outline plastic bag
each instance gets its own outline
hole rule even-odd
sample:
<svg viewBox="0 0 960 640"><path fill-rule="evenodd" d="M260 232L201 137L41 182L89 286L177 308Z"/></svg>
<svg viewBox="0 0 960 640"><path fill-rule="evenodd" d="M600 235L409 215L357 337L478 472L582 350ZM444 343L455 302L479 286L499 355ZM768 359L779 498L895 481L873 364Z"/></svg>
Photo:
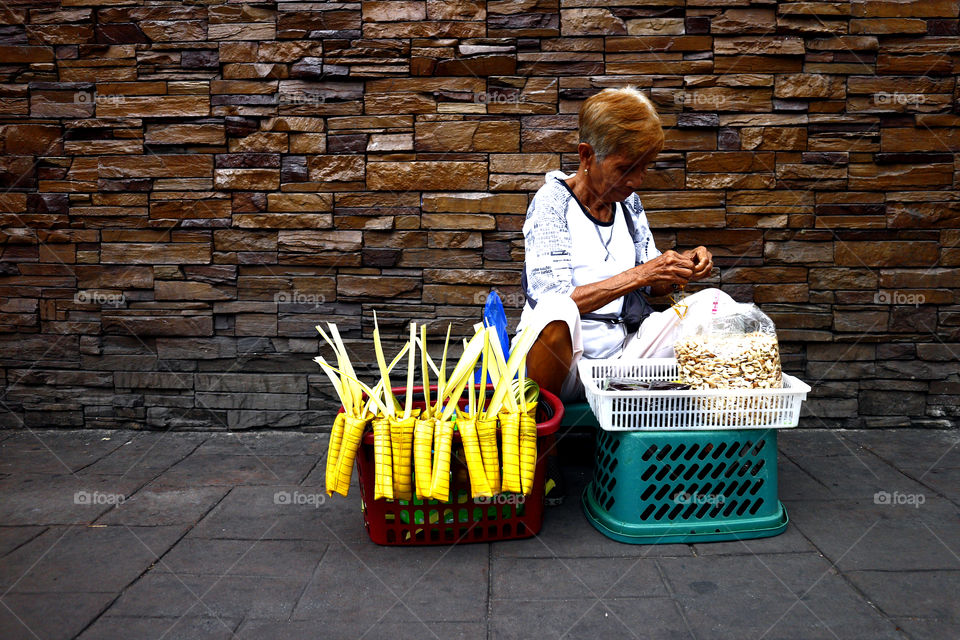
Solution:
<svg viewBox="0 0 960 640"><path fill-rule="evenodd" d="M485 325L495 328L503 351L505 360L509 359L510 340L507 332L507 321L504 308L501 299L495 289L492 288L486 299L483 314L483 320ZM479 385L481 373L479 364L474 375L474 380ZM487 383L492 385L492 381L488 373L487 379Z"/></svg>
<svg viewBox="0 0 960 640"><path fill-rule="evenodd" d="M681 338L692 335L764 333L777 335L773 321L755 305L751 303L737 303L727 296L717 295L689 310L681 322Z"/></svg>
<svg viewBox="0 0 960 640"><path fill-rule="evenodd" d="M773 321L752 303L738 303L716 296L710 305L698 305L696 309L689 309L681 322L680 337L674 345L680 378L694 389L715 388L782 388L782 374L778 342Z"/></svg>

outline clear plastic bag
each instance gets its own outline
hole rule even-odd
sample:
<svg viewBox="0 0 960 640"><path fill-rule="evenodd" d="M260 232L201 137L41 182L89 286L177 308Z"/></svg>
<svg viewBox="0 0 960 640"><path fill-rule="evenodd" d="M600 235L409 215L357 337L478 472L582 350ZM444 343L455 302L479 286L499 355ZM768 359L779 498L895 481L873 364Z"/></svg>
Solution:
<svg viewBox="0 0 960 640"><path fill-rule="evenodd" d="M774 322L754 304L733 302L731 298L717 295L705 304L699 304L688 309L681 323L680 337L674 345L680 378L694 389L715 388L719 389L740 388L782 388L782 374L778 343Z"/></svg>

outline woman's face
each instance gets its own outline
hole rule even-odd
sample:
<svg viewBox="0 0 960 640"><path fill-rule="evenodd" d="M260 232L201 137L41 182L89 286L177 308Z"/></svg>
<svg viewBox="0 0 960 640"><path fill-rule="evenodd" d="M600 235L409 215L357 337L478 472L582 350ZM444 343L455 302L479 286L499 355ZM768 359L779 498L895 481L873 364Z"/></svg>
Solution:
<svg viewBox="0 0 960 640"><path fill-rule="evenodd" d="M609 154L601 163L592 162L590 174L592 185L603 201L608 202L616 202L623 201L641 186L644 180L649 163L649 158L631 158L621 153Z"/></svg>

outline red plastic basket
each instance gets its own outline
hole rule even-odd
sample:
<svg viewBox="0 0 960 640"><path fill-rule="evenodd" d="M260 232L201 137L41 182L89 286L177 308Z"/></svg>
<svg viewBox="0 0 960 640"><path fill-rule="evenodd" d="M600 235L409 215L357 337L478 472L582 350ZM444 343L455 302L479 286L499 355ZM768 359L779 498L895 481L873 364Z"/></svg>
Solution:
<svg viewBox="0 0 960 640"><path fill-rule="evenodd" d="M471 499L469 479L458 432L454 433L451 461L451 492L454 502L441 502L433 499L405 501L373 500L374 474L373 433L365 433L357 458L364 524L373 543L384 545L430 545L493 541L526 538L538 534L543 522L546 451L563 418L563 405L554 394L541 389L537 413L538 455L533 486L530 496L506 494L479 501ZM419 408L424 407L422 387L415 387L414 405ZM393 390L400 400L407 389L400 386Z"/></svg>

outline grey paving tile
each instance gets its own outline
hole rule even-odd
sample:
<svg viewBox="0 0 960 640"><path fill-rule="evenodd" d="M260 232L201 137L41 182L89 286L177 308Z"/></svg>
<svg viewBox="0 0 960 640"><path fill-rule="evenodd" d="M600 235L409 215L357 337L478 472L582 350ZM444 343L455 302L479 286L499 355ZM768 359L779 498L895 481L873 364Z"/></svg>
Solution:
<svg viewBox="0 0 960 640"><path fill-rule="evenodd" d="M904 472L923 484L930 487L955 504L960 504L960 468L943 468L938 466L932 468L928 467L918 468L905 468Z"/></svg>
<svg viewBox="0 0 960 640"><path fill-rule="evenodd" d="M305 579L235 576L195 575L181 575L151 571L126 590L107 612L107 616L140 617L178 617L182 616L215 617L231 620L259 618L282 619L288 618L305 583Z"/></svg>
<svg viewBox="0 0 960 640"><path fill-rule="evenodd" d="M267 431L269 432L232 432L211 434L196 452L201 455L250 455L293 456L306 455L318 458L326 454L329 434L312 433Z"/></svg>
<svg viewBox="0 0 960 640"><path fill-rule="evenodd" d="M324 489L326 485L325 477L326 469L326 453L325 450L323 454L317 457L315 466L314 466L300 484L305 487L312 487ZM351 481L349 493L359 492L359 488L356 465L355 464L351 474Z"/></svg>
<svg viewBox="0 0 960 640"><path fill-rule="evenodd" d="M647 640L692 638L675 603L667 598L621 599L608 598L598 602L590 597L572 600L530 601L516 599L491 601L490 638L498 640L526 640L530 638L562 638L593 640L600 638L640 638Z"/></svg>
<svg viewBox="0 0 960 640"><path fill-rule="evenodd" d="M325 628L329 625L344 632L340 637L361 637L364 633L390 621L400 619L406 621L414 632L413 637L432 637L423 625L433 622L450 622L456 619L447 617L456 614L450 605L440 613L432 612L429 606L406 599L400 599L379 583L361 591L366 599L359 604L332 592L308 591L298 604L293 617L285 624L294 630L307 628L311 625ZM483 619L478 617L464 622L474 623ZM347 587L348 594L353 595L359 592ZM384 637L367 634L367 638ZM248 630L246 637L253 637ZM334 632L331 637L339 637Z"/></svg>
<svg viewBox="0 0 960 640"><path fill-rule="evenodd" d="M335 617L371 623L375 622L389 610L408 607L416 617L425 621L482 620L486 613L488 576L488 549L485 543L438 547L383 547L368 545L330 546L294 613L293 619L324 619Z"/></svg>
<svg viewBox="0 0 960 640"><path fill-rule="evenodd" d="M24 473L0 480L0 495L4 496L0 504L0 521L5 525L89 524L113 508L114 504L131 495L142 485L142 481L134 478L119 478L115 476L87 475L54 475L38 473Z"/></svg>
<svg viewBox="0 0 960 640"><path fill-rule="evenodd" d="M781 454L778 459L778 493L781 500L827 500L836 499L836 495L828 487L805 471L799 466Z"/></svg>
<svg viewBox="0 0 960 640"><path fill-rule="evenodd" d="M153 570L160 572L169 572L181 575L220 575L285 578L309 578L320 561L327 547L325 543L297 540L220 540L196 538L187 538L176 544Z"/></svg>
<svg viewBox="0 0 960 640"><path fill-rule="evenodd" d="M44 533L5 557L0 565L0 586L15 592L28 593L102 591L118 592L149 567L157 557L165 553L183 533L184 526L158 527L117 527L52 527Z"/></svg>
<svg viewBox="0 0 960 640"><path fill-rule="evenodd" d="M488 616L491 638L567 637L720 638L960 638L956 597L960 565L960 468L950 447L955 433L914 431L823 431L781 432L780 492L792 519L787 532L775 538L691 545L626 545L610 540L589 526L578 500L590 470L574 467L566 470L568 497L564 506L547 509L541 535L528 540L442 547L377 547L366 536L356 484L347 498L322 494L325 436L286 433L174 434L99 432L43 432L41 441L23 431L0 439L0 460L10 467L0 471L0 593L16 585L2 600L43 637L74 637L119 595L119 600L87 629L82 638L160 637L186 612L186 618L163 637L230 638L228 627L249 638L382 637L487 637ZM123 506L75 504L75 491L125 495ZM35 637L0 606L0 638ZM43 446L50 446L71 467L89 465L74 478ZM923 505L896 504L897 495L923 496ZM893 504L877 504L874 494L890 493ZM91 521L103 513L94 526L64 526ZM829 563L847 572L848 584ZM593 597L613 586L599 604Z"/></svg>
<svg viewBox="0 0 960 640"><path fill-rule="evenodd" d="M0 443L0 472L9 473L21 473L26 472L60 474L74 472L95 462L120 446L127 432L118 433L107 430L34 430L18 431Z"/></svg>
<svg viewBox="0 0 960 640"><path fill-rule="evenodd" d="M252 539L299 539L351 544L369 542L369 537L364 527L359 498L355 492L345 498L337 495L330 497L317 491L292 485L277 486L258 486L236 487L206 516L190 532L189 537ZM281 493L290 501L281 501L277 493Z"/></svg>
<svg viewBox="0 0 960 640"><path fill-rule="evenodd" d="M788 524L787 530L777 536L744 540L695 544L694 548L696 555L735 555L758 554L793 553L813 552L817 549L802 535L796 526ZM790 512L788 508L788 517Z"/></svg>
<svg viewBox="0 0 960 640"><path fill-rule="evenodd" d="M778 449L792 457L802 456L821 457L843 457L863 454L859 446L854 442L848 441L844 436L849 432L845 430L829 429L785 429L778 432Z"/></svg>
<svg viewBox="0 0 960 640"><path fill-rule="evenodd" d="M546 599L558 599L565 600L596 597L648 597L668 595L653 558L494 558L491 571L491 597L501 599L533 600Z"/></svg>
<svg viewBox="0 0 960 640"><path fill-rule="evenodd" d="M828 558L844 570L907 570L960 568L960 552L955 541L960 540L960 519L957 507L941 499L928 496L926 502L918 508L906 505L886 505L863 501L813 502L792 502L788 504L795 525ZM956 548L950 549L944 546L944 542Z"/></svg>
<svg viewBox="0 0 960 640"><path fill-rule="evenodd" d="M581 504L582 490L591 477L588 470L580 468L565 469L566 499L561 506L546 508L542 530L535 538L522 540L498 542L492 546L494 557L552 557L573 558L577 557L692 556L692 547L684 544L638 545L621 543L606 537L591 525L584 514Z"/></svg>
<svg viewBox="0 0 960 640"><path fill-rule="evenodd" d="M192 488L178 488L160 485L153 489L147 485L98 519L97 524L118 524L150 526L180 524L194 524L226 494L230 488L222 486L212 486Z"/></svg>
<svg viewBox="0 0 960 640"><path fill-rule="evenodd" d="M0 471L6 475L18 475L28 473L59 474L68 474L79 470L91 464L104 454L99 454L89 457L57 455L48 451L24 452L20 451L12 452L7 452L0 442Z"/></svg>
<svg viewBox="0 0 960 640"><path fill-rule="evenodd" d="M949 622L955 625L960 625L960 568L950 571L851 571L846 574L853 584L863 591L869 599L889 616L909 618L930 618Z"/></svg>
<svg viewBox="0 0 960 640"><path fill-rule="evenodd" d="M960 637L960 624L953 622L933 619L911 618L894 618L893 620L908 636L912 640L941 640Z"/></svg>
<svg viewBox="0 0 960 640"><path fill-rule="evenodd" d="M857 456L845 456L825 457L803 456L795 459L796 463L806 472L826 487L835 499L846 499L873 498L875 493L884 491L888 492L915 493L924 491L924 487L871 453L864 452Z"/></svg>
<svg viewBox="0 0 960 640"><path fill-rule="evenodd" d="M845 432L844 437L863 446L897 466L921 467L928 468L935 463L938 468L960 468L960 432L943 430L925 430L896 429L892 430L862 430Z"/></svg>
<svg viewBox="0 0 960 640"><path fill-rule="evenodd" d="M315 621L278 621L252 620L244 623L238 631L237 638L244 640L316 640L320 637L331 638L367 638L372 640L382 638L414 638L452 640L474 640L486 637L486 622L458 621L438 622L434 621L396 620L398 610L394 609L386 619L372 624L361 624L355 621L340 619L326 620L322 624Z"/></svg>
<svg viewBox="0 0 960 640"><path fill-rule="evenodd" d="M671 585L696 636L713 640L752 638L798 639L875 638L902 638L893 625L871 607L832 570L829 564L817 554L781 554L771 556L707 557L695 558L663 558L657 560Z"/></svg>
<svg viewBox="0 0 960 640"><path fill-rule="evenodd" d="M157 482L163 484L187 486L210 485L235 485L296 484L309 473L317 461L315 456L266 455L260 456L249 455L245 456L218 454L203 455L192 454L165 472Z"/></svg>
<svg viewBox="0 0 960 640"><path fill-rule="evenodd" d="M117 475L141 478L152 478L188 455L211 435L202 433L140 432L125 436L120 432L118 439L122 444L85 470L91 473Z"/></svg>
<svg viewBox="0 0 960 640"><path fill-rule="evenodd" d="M0 607L0 638L7 640L65 640L73 638L92 621L109 603L115 597L114 593L91 592L78 593L63 593L31 594L9 593L2 596Z"/></svg>
<svg viewBox="0 0 960 640"><path fill-rule="evenodd" d="M42 533L47 528L42 526L4 526L0 528L0 557L4 556L23 544Z"/></svg>
<svg viewBox="0 0 960 640"><path fill-rule="evenodd" d="M158 640L165 639L188 640L229 640L235 637L233 632L239 624L239 619L234 620L211 617L104 617L100 618L83 633L79 636L78 640L116 640L120 638L135 638L139 640Z"/></svg>

